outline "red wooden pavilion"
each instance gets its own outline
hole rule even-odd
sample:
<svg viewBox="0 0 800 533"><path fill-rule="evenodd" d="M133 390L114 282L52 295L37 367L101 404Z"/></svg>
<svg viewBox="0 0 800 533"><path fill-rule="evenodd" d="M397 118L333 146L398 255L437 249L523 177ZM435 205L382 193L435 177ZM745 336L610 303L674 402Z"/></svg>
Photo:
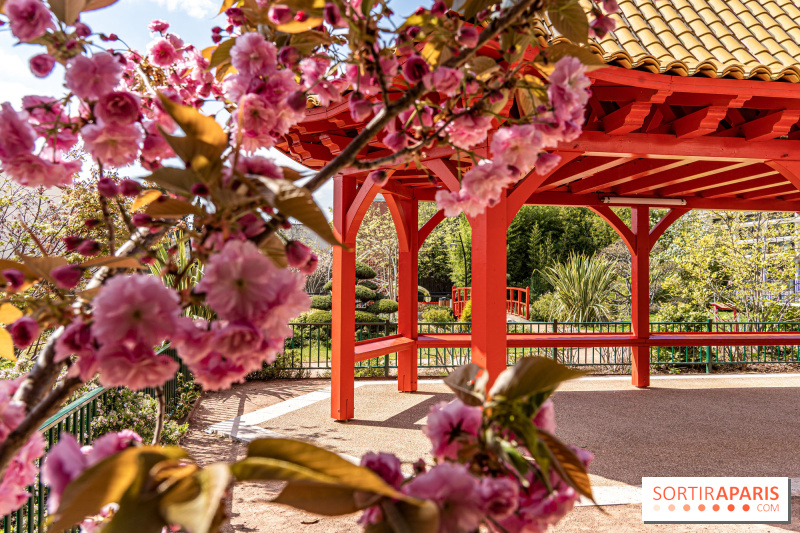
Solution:
<svg viewBox="0 0 800 533"><path fill-rule="evenodd" d="M452 149L438 146L424 154L423 165L439 179L432 184L425 172L413 168L395 171L383 188L366 179L366 171L348 170L334 180L334 229L340 239L352 249L334 248L332 371L332 417L343 421L354 417L354 362L398 352L398 387L401 392L417 390L417 348L470 347L472 360L495 376L505 368L508 347L632 347L632 385L648 387L650 346L695 346L800 344L800 333L651 333L649 326L648 275L650 250L669 225L690 210L800 211L800 44L800 11L791 0L671 1L621 0L616 32L591 45L609 66L591 72L593 95L587 109L585 130L578 140L557 147L562 163L546 176L531 172L484 214L472 219L472 334L417 334L417 255L421 244L443 217L442 211L418 227L418 202L431 202L438 188L459 189L458 175L472 163L457 159ZM632 254L632 332L623 334L561 333L515 334L506 332L506 230L522 204L590 207L615 229ZM355 343L354 334L355 237L364 214L378 193L384 196L396 226L400 246L399 331L395 336ZM307 119L278 147L311 168L319 168L342 150L363 125L352 121L347 103L309 110ZM378 138L360 155L367 160L387 154L387 149ZM654 229L649 228L649 208L671 208ZM633 219L629 228L610 207L630 207ZM542 46L559 41L544 24L539 38ZM488 142L476 151L488 157ZM515 103L510 100L506 112L516 113ZM497 58L492 49L481 52Z"/></svg>

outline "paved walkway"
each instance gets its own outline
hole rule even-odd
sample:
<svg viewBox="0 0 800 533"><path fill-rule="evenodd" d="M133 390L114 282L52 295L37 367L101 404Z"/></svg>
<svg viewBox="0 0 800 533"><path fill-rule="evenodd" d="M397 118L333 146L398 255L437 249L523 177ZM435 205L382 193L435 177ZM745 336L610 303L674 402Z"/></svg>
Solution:
<svg viewBox="0 0 800 533"><path fill-rule="evenodd" d="M640 486L642 476L786 476L797 479L796 488L800 497L800 454L797 450L797 436L800 431L800 375L788 374L750 375L737 376L653 376L651 389L632 389L628 377L591 377L565 384L555 397L559 437L590 450L597 455L591 469L596 496L609 515L588 504L575 510L554 531L574 532L585 531L800 531L800 498L793 498L793 525L784 526L646 526L641 523ZM249 383L224 393L206 395L192 421L193 430L185 444L204 461L241 457L243 445L199 430L203 429L242 440L280 435L312 441L353 458L378 449L395 453L406 463L425 455L430 444L420 431L431 404L453 397L439 380L420 381L420 390L413 394L397 394L395 382L359 381L355 399L356 419L342 424L329 419L329 389L325 379L294 382ZM352 517L334 519L314 517L293 510L263 504L280 489L275 483L259 487L237 487L231 531L355 531L359 531Z"/></svg>

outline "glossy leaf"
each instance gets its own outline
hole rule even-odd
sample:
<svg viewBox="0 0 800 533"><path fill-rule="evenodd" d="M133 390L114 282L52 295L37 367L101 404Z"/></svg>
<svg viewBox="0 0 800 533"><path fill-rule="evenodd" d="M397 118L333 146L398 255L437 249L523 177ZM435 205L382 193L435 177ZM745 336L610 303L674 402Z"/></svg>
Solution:
<svg viewBox="0 0 800 533"><path fill-rule="evenodd" d="M147 269L148 267L143 264L137 259L133 257L104 256L106 257L99 257L88 260L80 264L81 267L98 267L105 266L110 268L129 269Z"/></svg>
<svg viewBox="0 0 800 533"><path fill-rule="evenodd" d="M201 181L200 177L193 170L170 167L162 167L153 171L151 175L144 178L172 192L185 196L192 196L191 190L193 185Z"/></svg>
<svg viewBox="0 0 800 533"><path fill-rule="evenodd" d="M133 202L131 206L131 210L135 211L139 209L148 205L162 196L162 192L154 189L150 189L141 192Z"/></svg>
<svg viewBox="0 0 800 533"><path fill-rule="evenodd" d="M221 42L218 45L211 55L209 65L209 69L214 68L224 63L230 62L230 52L235 43L235 39L231 38Z"/></svg>
<svg viewBox="0 0 800 533"><path fill-rule="evenodd" d="M11 324L23 316L23 312L13 305L9 303L0 304L0 323L8 325Z"/></svg>
<svg viewBox="0 0 800 533"><path fill-rule="evenodd" d="M380 495L370 494L370 498L364 497L368 493L360 493L352 488L340 486L303 481L293 481L288 483L279 495L272 502L287 505L313 513L329 516L335 516L353 513L366 508L375 504L381 499Z"/></svg>
<svg viewBox="0 0 800 533"><path fill-rule="evenodd" d="M281 25L277 27L279 31L292 34L296 34L305 32L321 25L323 21L322 16L308 16L305 20L301 21L293 20L286 24Z"/></svg>
<svg viewBox="0 0 800 533"><path fill-rule="evenodd" d="M269 257L276 266L280 268L284 268L288 267L288 261L286 257L285 248L283 241L279 236L273 233L269 235L266 241L259 246L260 250Z"/></svg>
<svg viewBox="0 0 800 533"><path fill-rule="evenodd" d="M187 136L217 148L222 152L228 146L228 136L220 125L211 117L203 115L201 112L191 107L178 104L163 95L159 95L162 105L167 112L181 128Z"/></svg>
<svg viewBox="0 0 800 533"><path fill-rule="evenodd" d="M552 25L560 34L576 44L583 44L588 42L588 37L589 23L586 15L578 0L560 0L551 4L547 12L549 18Z"/></svg>
<svg viewBox="0 0 800 533"><path fill-rule="evenodd" d="M11 336L7 330L3 328L0 328L0 358L12 361L16 361L17 359L15 355L13 342Z"/></svg>
<svg viewBox="0 0 800 533"><path fill-rule="evenodd" d="M200 177L212 177L222 169L221 155L226 147L221 147L201 141L196 138L187 136L177 136L168 134L160 129L162 135L179 158L186 163L187 168L189 168Z"/></svg>
<svg viewBox="0 0 800 533"><path fill-rule="evenodd" d="M104 460L83 472L80 476L69 484L63 494L50 531L59 532L81 522L85 517L99 514L101 509L110 503L120 502L139 475L141 469L164 459L184 457L186 452L178 448L162 448L144 446L127 449Z"/></svg>
<svg viewBox="0 0 800 533"><path fill-rule="evenodd" d="M314 200L311 191L298 186L287 180L274 180L271 188L275 194L274 207L284 214L295 218L305 225L331 245L341 245L334 235L328 221Z"/></svg>
<svg viewBox="0 0 800 533"><path fill-rule="evenodd" d="M490 391L490 396L494 399L514 400L541 391L553 389L559 384L564 381L582 376L583 372L575 371L548 358L542 357L524 357L519 359L514 366L507 369L501 373Z"/></svg>
<svg viewBox="0 0 800 533"><path fill-rule="evenodd" d="M171 198L165 198L148 205L144 212L149 215L155 218L181 218L188 215L202 216L206 213L200 208L188 202Z"/></svg>
<svg viewBox="0 0 800 533"><path fill-rule="evenodd" d="M215 530L212 527L218 514L218 508L223 504L223 497L231 480L231 473L227 464L221 463L214 463L179 481L160 501L161 513L169 523L181 525L188 533L208 533ZM197 493L196 497L186 500L176 495Z"/></svg>
<svg viewBox="0 0 800 533"><path fill-rule="evenodd" d="M65 258L52 256L42 257L20 256L20 258L29 269L34 272L37 277L46 279L52 283L54 283L54 281L50 274L53 269L70 264Z"/></svg>
<svg viewBox="0 0 800 533"><path fill-rule="evenodd" d="M583 463L575 453L564 443L551 434L538 428L538 435L549 451L552 457L552 467L556 469L560 477L580 494L594 501L592 493L590 480Z"/></svg>
<svg viewBox="0 0 800 533"><path fill-rule="evenodd" d="M479 379L477 376L483 369L474 363L470 363L456 369L443 379L444 382L454 393L461 401L470 406L480 406L484 404L485 389L485 385L488 380L488 376L485 371Z"/></svg>

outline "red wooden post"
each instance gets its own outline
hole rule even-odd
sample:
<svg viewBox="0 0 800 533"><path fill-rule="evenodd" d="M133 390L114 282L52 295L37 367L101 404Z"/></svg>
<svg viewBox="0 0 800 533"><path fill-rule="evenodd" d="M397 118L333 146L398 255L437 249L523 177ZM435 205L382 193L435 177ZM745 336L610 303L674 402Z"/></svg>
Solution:
<svg viewBox="0 0 800 533"><path fill-rule="evenodd" d="M650 350L646 343L650 336L649 315L649 254L650 250L649 235L649 206L636 206L631 208L631 227L635 236L631 258L631 296L632 300L631 311L631 319L632 331L637 340L644 340L645 344L632 347L632 385L639 387L647 387L650 383Z"/></svg>
<svg viewBox="0 0 800 533"><path fill-rule="evenodd" d="M406 228L407 242L400 242L399 261L399 292L398 333L404 337L415 340L418 336L418 251L419 247L418 236L418 202L414 200L398 202L402 221ZM408 392L417 391L417 366L418 358L416 344L398 353L398 390Z"/></svg>
<svg viewBox="0 0 800 533"><path fill-rule="evenodd" d="M331 373L331 417L337 420L347 420L354 417L355 311L355 235L347 235L347 212L356 196L356 182L354 177L336 176L334 180L334 199L333 230L337 237L348 246L349 250L337 246L333 247L332 330Z"/></svg>
<svg viewBox="0 0 800 533"><path fill-rule="evenodd" d="M470 219L472 230L472 273L471 296L472 301L471 352L471 361L489 371L490 386L507 365L507 337L506 304L500 296L507 290L506 277L506 199L505 194L495 207L488 208L483 215Z"/></svg>
<svg viewBox="0 0 800 533"><path fill-rule="evenodd" d="M526 320L530 320L530 288L528 285L526 288L526 299L525 314L525 318Z"/></svg>

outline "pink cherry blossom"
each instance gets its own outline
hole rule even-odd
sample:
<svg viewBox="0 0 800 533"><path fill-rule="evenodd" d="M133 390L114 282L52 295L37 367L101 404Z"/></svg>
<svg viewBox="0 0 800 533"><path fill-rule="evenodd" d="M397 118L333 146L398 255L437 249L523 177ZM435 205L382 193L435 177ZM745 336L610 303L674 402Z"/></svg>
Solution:
<svg viewBox="0 0 800 533"><path fill-rule="evenodd" d="M13 400L13 397L19 385L20 378L13 380L0 380L0 443L4 442L10 433L21 423L25 416L26 411L25 406L22 402Z"/></svg>
<svg viewBox="0 0 800 533"><path fill-rule="evenodd" d="M175 330L171 337L171 343L179 352L183 361L189 363L194 363L204 358L212 350L214 338L214 332L209 331L209 326L207 321L203 319L194 320L190 318L181 316L177 321Z"/></svg>
<svg viewBox="0 0 800 533"><path fill-rule="evenodd" d="M436 466L427 472L416 477L410 482L403 486L402 491L407 494L419 498L433 501L439 508L440 514L439 533L450 533L471 532L476 530L484 516L478 486L478 480L468 471L466 466L461 464L444 463Z"/></svg>
<svg viewBox="0 0 800 533"><path fill-rule="evenodd" d="M556 524L568 513L572 510L575 504L580 498L577 492L565 483L551 470L550 482L553 489L551 493L532 471L528 475L530 486L520 492L517 511L499 523L508 533L544 533L551 526Z"/></svg>
<svg viewBox="0 0 800 533"><path fill-rule="evenodd" d="M7 514L20 508L28 499L31 495L27 492L26 487L33 484L36 479L37 470L36 461L44 454L45 444L41 433L35 432L18 453L11 460L7 467L0 485L0 513Z"/></svg>
<svg viewBox="0 0 800 533"><path fill-rule="evenodd" d="M32 154L20 154L4 164L3 171L11 178L22 185L30 187L49 187L70 184L73 176L80 171L82 164L81 160L67 161L49 161Z"/></svg>
<svg viewBox="0 0 800 533"><path fill-rule="evenodd" d="M13 269L5 269L0 271L0 275L4 278L7 284L7 288L13 291L19 290L23 285L25 280L25 276L21 271L11 268Z"/></svg>
<svg viewBox="0 0 800 533"><path fill-rule="evenodd" d="M350 114L354 121L359 122L365 121L372 113L372 104L368 100L361 98L359 93L352 93L349 100Z"/></svg>
<svg viewBox="0 0 800 533"><path fill-rule="evenodd" d="M96 117L106 124L122 126L132 123L138 119L140 112L140 108L139 97L127 91L110 92L105 95L95 104L93 109Z"/></svg>
<svg viewBox="0 0 800 533"><path fill-rule="evenodd" d="M457 459L462 443L474 440L481 425L482 417L482 409L478 407L471 407L457 399L452 402L441 402L431 407L427 420L427 424L423 429L423 433L430 439L433 446L431 454L439 460L448 459Z"/></svg>
<svg viewBox="0 0 800 533"><path fill-rule="evenodd" d="M429 74L430 70L430 66L422 57L417 54L411 54L403 65L403 74L406 80L411 84L416 84L422 82Z"/></svg>
<svg viewBox="0 0 800 533"><path fill-rule="evenodd" d="M66 327L63 333L56 342L54 362L60 362L75 354L79 355L92 350L91 340L92 341L91 329L89 325L78 319L74 321Z"/></svg>
<svg viewBox="0 0 800 533"><path fill-rule="evenodd" d="M180 365L172 358L166 355L158 355L147 345L139 344L131 348L124 344L107 344L101 348L97 355L100 376L99 381L104 387L126 387L132 390L139 390L149 387L161 386L174 376Z"/></svg>
<svg viewBox="0 0 800 533"><path fill-rule="evenodd" d="M460 70L442 66L438 68L433 72L432 79L432 86L435 90L440 92L449 97L455 96L460 87L463 76L463 72Z"/></svg>
<svg viewBox="0 0 800 533"><path fill-rule="evenodd" d="M55 65L55 59L50 54L44 53L31 57L29 64L30 68L34 76L41 78L47 77L52 71Z"/></svg>
<svg viewBox="0 0 800 533"><path fill-rule="evenodd" d="M73 119L67 115L61 102L51 97L29 95L22 98L23 109L28 112L29 122L40 136L46 137L45 147L48 153L68 153L78 140L77 134L73 132L72 125Z"/></svg>
<svg viewBox="0 0 800 533"><path fill-rule="evenodd" d="M299 269L304 275L311 275L315 271L318 258L309 247L299 241L295 240L288 243L286 247L286 257L290 267Z"/></svg>
<svg viewBox="0 0 800 533"><path fill-rule="evenodd" d="M479 37L479 33L475 27L466 25L461 27L458 31L456 35L456 41L463 46L469 48L475 47L478 43Z"/></svg>
<svg viewBox="0 0 800 533"><path fill-rule="evenodd" d="M136 160L143 137L142 131L138 124L134 123L122 126L111 124L90 124L83 127L81 131L86 150L94 157L106 165L115 166L123 166L131 163Z"/></svg>
<svg viewBox="0 0 800 533"><path fill-rule="evenodd" d="M446 126L445 130L451 143L459 148L467 150L486 139L488 132L491 127L491 117L483 115L475 115L468 114L458 117ZM456 109L456 114L460 111Z"/></svg>
<svg viewBox="0 0 800 533"><path fill-rule="evenodd" d="M361 457L360 465L368 468L376 473L387 483L396 489L399 489L404 480L400 461L394 454L382 452L379 453L369 452Z"/></svg>
<svg viewBox="0 0 800 533"><path fill-rule="evenodd" d="M106 458L116 454L134 445L142 444L142 438L136 432L129 430L121 430L123 431L107 433L94 441L90 450L87 455L87 466L90 467L98 463Z"/></svg>
<svg viewBox="0 0 800 533"><path fill-rule="evenodd" d="M7 328L15 345L18 349L24 349L31 345L38 335L40 330L37 321L30 317L25 316L18 319Z"/></svg>
<svg viewBox="0 0 800 533"><path fill-rule="evenodd" d="M79 267L74 265L65 265L51 270L50 274L58 287L67 290L76 287L82 276L84 270Z"/></svg>
<svg viewBox="0 0 800 533"><path fill-rule="evenodd" d="M91 58L81 55L75 56L67 62L65 79L67 87L80 98L87 99L98 99L113 90L120 80L125 65L115 56L106 52L100 52L94 54Z"/></svg>
<svg viewBox="0 0 800 533"><path fill-rule="evenodd" d="M566 56L557 62L551 75L547 93L555 113L555 118L560 122L571 121L582 125L584 109L590 94L588 90L591 82L585 74L586 66L578 59L571 56Z"/></svg>
<svg viewBox="0 0 800 533"><path fill-rule="evenodd" d="M83 471L88 467L88 461L76 439L71 433L64 432L57 443L49 450L42 467L42 481L49 489L47 504L49 513L54 514L58 509L62 494L69 483L78 478Z"/></svg>
<svg viewBox="0 0 800 533"><path fill-rule="evenodd" d="M219 254L212 255L206 265L203 279L197 286L197 291L206 293L206 300L223 320L249 320L260 327L288 322L290 318L308 309L309 299L302 290L305 278L301 274L278 268L250 242L236 241L227 241Z"/></svg>
<svg viewBox="0 0 800 533"><path fill-rule="evenodd" d="M245 377L250 371L246 369L242 364L217 352L211 352L203 358L189 365L191 371L194 379L204 390L214 391L230 388L232 384L243 381Z"/></svg>
<svg viewBox="0 0 800 533"><path fill-rule="evenodd" d="M522 173L527 173L536 161L538 152L543 144L541 132L532 125L526 124L522 125L515 125L497 130L493 136L490 146L494 161L515 167Z"/></svg>
<svg viewBox="0 0 800 533"><path fill-rule="evenodd" d="M13 35L22 41L30 41L45 34L47 29L56 29L49 10L41 0L9 0L5 3L4 10L5 14L8 18L11 31Z"/></svg>
<svg viewBox="0 0 800 533"><path fill-rule="evenodd" d="M230 322L224 321L218 321L214 323L215 328L213 338L211 340L212 350L222 353L227 357L235 358L241 355L245 355L249 352L253 352L257 347L261 345L263 338L261 331L251 323L247 321Z"/></svg>
<svg viewBox="0 0 800 533"><path fill-rule="evenodd" d="M602 14L597 14L590 24L589 31L589 36L601 39L609 32L614 30L616 26L615 20L610 16Z"/></svg>
<svg viewBox="0 0 800 533"><path fill-rule="evenodd" d="M552 400L548 400L544 402L536 413L533 419L533 424L539 428L553 434L556 428L555 411Z"/></svg>
<svg viewBox="0 0 800 533"><path fill-rule="evenodd" d="M435 200L438 207L444 210L445 217L454 217L459 215L462 211L458 193L456 193L444 190L438 190L435 195Z"/></svg>
<svg viewBox="0 0 800 533"><path fill-rule="evenodd" d="M248 32L236 38L236 41L230 52L231 64L241 73L246 76L254 77L271 74L276 69L277 63L277 49L273 43L266 41L262 35L256 32Z"/></svg>
<svg viewBox="0 0 800 533"><path fill-rule="evenodd" d="M608 14L612 14L618 12L619 8L617 0L602 0L603 8Z"/></svg>
<svg viewBox="0 0 800 533"><path fill-rule="evenodd" d="M292 11L289 6L282 4L274 4L269 7L268 16L269 21L276 25L282 25L292 21Z"/></svg>
<svg viewBox="0 0 800 533"><path fill-rule="evenodd" d="M488 515L497 520L505 519L515 511L518 505L519 484L516 480L506 477L501 478L485 477L481 479L478 489L484 512Z"/></svg>
<svg viewBox="0 0 800 533"><path fill-rule="evenodd" d="M167 338L174 329L177 319L180 314L179 299L174 291L165 287L157 277L141 274L125 276L116 276L106 282L93 301L93 310L94 322L92 329L95 336L102 344L112 344L125 341L153 346Z"/></svg>
<svg viewBox="0 0 800 533"><path fill-rule="evenodd" d="M258 155L248 156L240 155L237 162L237 170L245 174L252 174L274 179L284 179L283 170L277 165L273 159Z"/></svg>
<svg viewBox="0 0 800 533"><path fill-rule="evenodd" d="M538 153L534 166L536 171L540 175L546 175L552 172L558 165L561 161L561 155L543 151Z"/></svg>
<svg viewBox="0 0 800 533"><path fill-rule="evenodd" d="M148 25L148 29L152 32L157 32L162 33L168 30L170 25L166 21L155 19Z"/></svg>
<svg viewBox="0 0 800 533"><path fill-rule="evenodd" d="M7 162L17 155L31 153L34 149L35 145L36 133L33 128L28 122L28 114L25 112L18 112L14 110L10 103L6 102L0 106L0 161Z"/></svg>
<svg viewBox="0 0 800 533"><path fill-rule="evenodd" d="M157 66L164 68L172 66L180 57L174 46L167 38L159 37L147 45L147 54L150 62Z"/></svg>
<svg viewBox="0 0 800 533"><path fill-rule="evenodd" d="M461 190L457 193L448 193L444 191L438 191L435 198L440 208L444 209L447 216L455 216L462 212L469 216L476 216L482 213L486 207L492 207L498 202L504 188L518 180L520 176L518 172L513 172L507 164L485 161L469 170L462 178Z"/></svg>

